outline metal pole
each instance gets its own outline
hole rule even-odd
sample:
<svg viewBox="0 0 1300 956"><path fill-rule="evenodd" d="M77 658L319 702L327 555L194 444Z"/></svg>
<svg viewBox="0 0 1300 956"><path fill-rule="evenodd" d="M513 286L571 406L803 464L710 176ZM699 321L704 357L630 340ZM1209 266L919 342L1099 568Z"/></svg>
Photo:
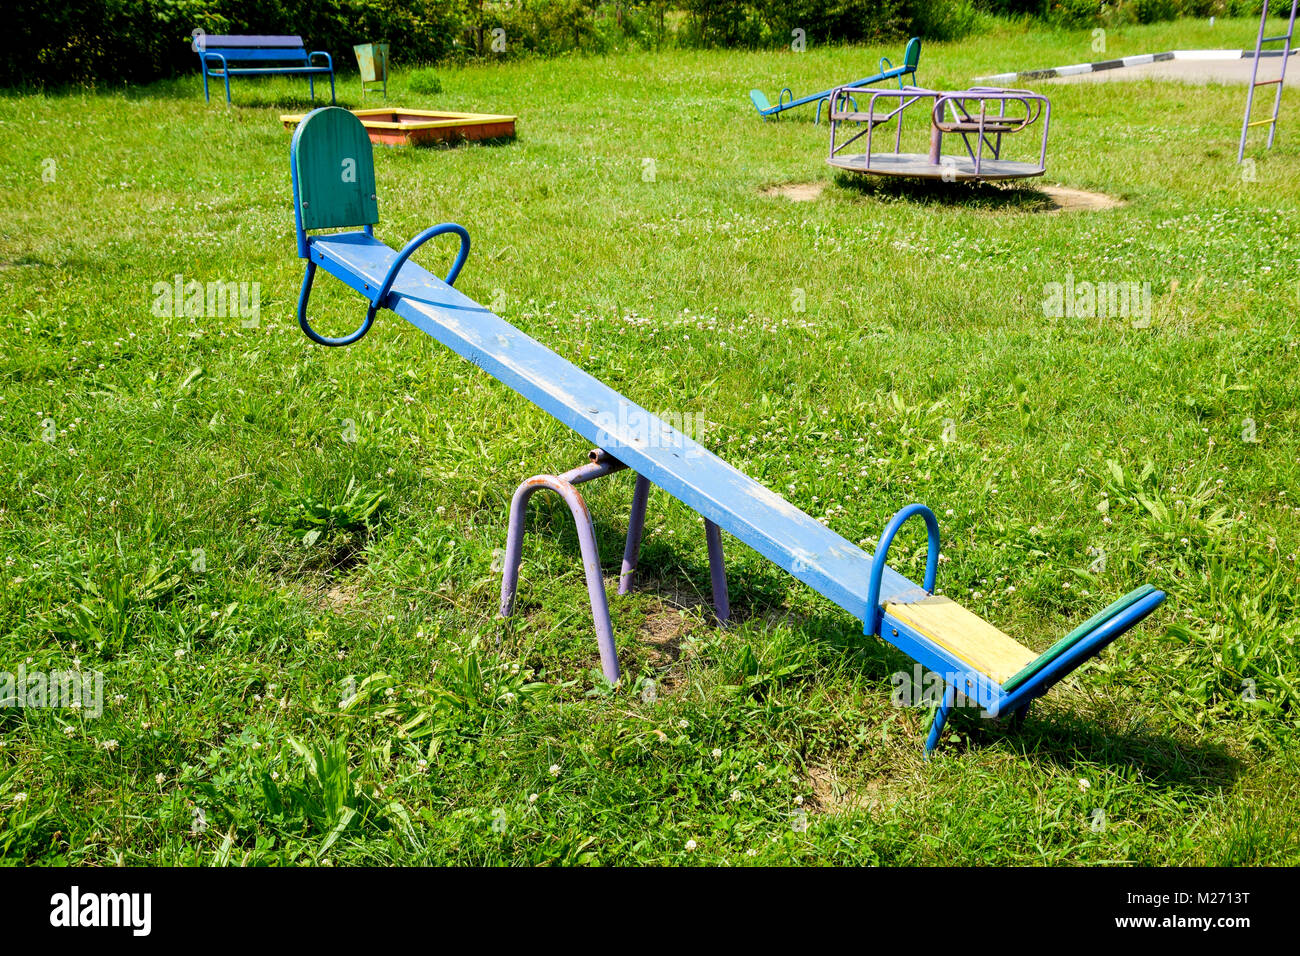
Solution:
<svg viewBox="0 0 1300 956"><path fill-rule="evenodd" d="M636 567L639 559L639 550L643 534L650 484L649 479L639 474L635 484L624 554L617 593L623 595L630 592Z"/></svg>
<svg viewBox="0 0 1300 956"><path fill-rule="evenodd" d="M710 567L713 600L717 617L722 622L729 621L730 615L729 598L720 530L718 526L706 518L704 519Z"/></svg>
<svg viewBox="0 0 1300 956"><path fill-rule="evenodd" d="M567 504L575 521L603 672L611 682L618 681L620 674L607 599L605 592L593 520L584 500L574 485L623 469L625 465L597 449L592 455L592 462L559 476L540 475L529 478L516 489L511 502L500 602L500 617L511 617L518 586L525 518L529 499L539 490L548 489L556 492Z"/></svg>
<svg viewBox="0 0 1300 956"><path fill-rule="evenodd" d="M1263 4L1254 58L1252 66L1252 71L1239 145L1238 164L1243 160L1253 103L1253 97L1256 86L1257 75L1269 6L1268 0L1263 0Z"/></svg>
<svg viewBox="0 0 1300 956"><path fill-rule="evenodd" d="M1278 80L1267 144L1267 148L1271 149L1273 147L1282 97L1286 72L1287 62L1291 52L1291 48L1297 11L1297 0L1293 0L1283 51L1280 76Z"/></svg>

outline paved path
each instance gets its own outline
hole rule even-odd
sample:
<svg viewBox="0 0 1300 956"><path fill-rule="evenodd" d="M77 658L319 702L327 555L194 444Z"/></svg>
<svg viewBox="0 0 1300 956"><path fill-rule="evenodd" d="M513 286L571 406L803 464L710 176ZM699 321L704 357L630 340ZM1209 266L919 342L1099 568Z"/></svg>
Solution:
<svg viewBox="0 0 1300 956"><path fill-rule="evenodd" d="M1144 80L1167 81L1201 85L1208 84L1247 85L1250 80L1253 59L1233 60L1173 60L1112 69L1050 79L1044 82L1067 83L1131 82ZM1281 57L1268 57L1260 61L1259 80L1275 79L1280 73ZM1285 80L1285 87L1300 86L1300 56L1293 55L1290 59Z"/></svg>

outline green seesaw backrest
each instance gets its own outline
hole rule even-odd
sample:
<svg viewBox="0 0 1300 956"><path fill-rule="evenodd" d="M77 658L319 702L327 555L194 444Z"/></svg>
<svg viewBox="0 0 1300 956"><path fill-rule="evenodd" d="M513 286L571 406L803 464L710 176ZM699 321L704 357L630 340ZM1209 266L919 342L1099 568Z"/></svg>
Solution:
<svg viewBox="0 0 1300 956"><path fill-rule="evenodd" d="M329 107L314 110L299 125L294 137L292 150L302 225L305 230L370 225L379 222L372 145L361 121L346 109Z"/></svg>
<svg viewBox="0 0 1300 956"><path fill-rule="evenodd" d="M921 46L921 42L919 37L913 37L909 41L905 49L904 62L904 66L915 69L918 65L919 61Z"/></svg>

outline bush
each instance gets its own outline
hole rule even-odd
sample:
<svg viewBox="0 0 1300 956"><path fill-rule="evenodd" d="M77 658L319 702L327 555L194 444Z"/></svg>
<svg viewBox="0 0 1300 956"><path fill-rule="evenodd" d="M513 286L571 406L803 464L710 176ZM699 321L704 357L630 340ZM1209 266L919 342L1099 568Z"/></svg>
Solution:
<svg viewBox="0 0 1300 956"><path fill-rule="evenodd" d="M32 0L11 0L17 8L11 29L0 38L0 85L42 85L61 82L137 82L197 70L197 57L191 47L191 34L197 27L209 33L300 34L309 50L325 50L332 55L337 70L355 69L352 45L370 41L389 41L396 59L412 62L440 60L452 55L463 40L465 0L239 0L61 0L56 5Z"/></svg>
<svg viewBox="0 0 1300 956"><path fill-rule="evenodd" d="M328 50L340 71L354 70L353 44L387 40L396 63L430 63L466 57L552 56L572 51L601 54L628 47L653 47L671 41L694 46L765 47L789 45L795 29L803 30L807 43L878 42L918 34L933 40L957 40L981 28L989 16L1036 17L1057 25L1078 27L1152 21L1183 15L1208 16L1255 15L1259 0L965 0L62 0L58 3L10 0L11 26L0 38L0 85L35 85L74 82L138 82L194 71L198 62L188 39L196 27L211 33L301 34L309 50Z"/></svg>
<svg viewBox="0 0 1300 956"><path fill-rule="evenodd" d="M978 32L991 18L988 13L979 9L973 0L922 0L914 5L914 11L911 17L911 32L930 40L943 41L958 40Z"/></svg>
<svg viewBox="0 0 1300 956"><path fill-rule="evenodd" d="M408 77L407 86L413 92L430 95L440 94L443 90L440 78L432 68L420 68L411 72Z"/></svg>

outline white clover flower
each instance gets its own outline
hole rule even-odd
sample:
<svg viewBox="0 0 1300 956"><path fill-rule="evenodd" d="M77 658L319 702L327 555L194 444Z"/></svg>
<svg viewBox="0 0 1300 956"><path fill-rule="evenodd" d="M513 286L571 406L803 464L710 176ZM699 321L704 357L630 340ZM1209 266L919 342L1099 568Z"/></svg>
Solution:
<svg viewBox="0 0 1300 956"><path fill-rule="evenodd" d="M697 849L697 844L695 840L691 839L685 843L685 849L689 852L693 852Z"/></svg>
<svg viewBox="0 0 1300 956"><path fill-rule="evenodd" d="M561 771L560 765L556 764L552 764L548 770L549 774L553 777L558 777Z"/></svg>

